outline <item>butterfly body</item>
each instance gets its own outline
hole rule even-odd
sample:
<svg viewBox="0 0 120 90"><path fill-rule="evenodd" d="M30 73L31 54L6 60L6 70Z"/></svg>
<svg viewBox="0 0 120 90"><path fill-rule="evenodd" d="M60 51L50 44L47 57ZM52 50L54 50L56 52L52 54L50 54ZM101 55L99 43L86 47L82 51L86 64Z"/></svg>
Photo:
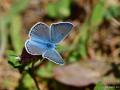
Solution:
<svg viewBox="0 0 120 90"><path fill-rule="evenodd" d="M46 47L50 49L54 49L56 47L55 44L50 43L46 43Z"/></svg>
<svg viewBox="0 0 120 90"><path fill-rule="evenodd" d="M65 38L72 29L73 25L71 23L67 22L53 23L53 25L52 23L50 27L43 23L39 22L35 24L31 29L29 33L29 37L30 37L25 43L25 45L26 51L32 55L41 55L44 57L42 58L47 58L49 60L54 62L58 64L64 64L64 63L61 56L59 54L55 49L57 44Z"/></svg>

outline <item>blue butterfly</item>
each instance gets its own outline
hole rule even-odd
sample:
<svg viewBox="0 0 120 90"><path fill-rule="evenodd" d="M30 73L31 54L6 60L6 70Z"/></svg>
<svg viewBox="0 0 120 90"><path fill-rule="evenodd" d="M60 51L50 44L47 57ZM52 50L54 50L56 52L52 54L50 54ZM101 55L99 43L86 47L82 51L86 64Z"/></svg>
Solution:
<svg viewBox="0 0 120 90"><path fill-rule="evenodd" d="M51 61L57 64L59 64L63 65L64 63L64 62L62 58L59 53L55 50L57 44L65 38L69 33L72 29L73 27L72 23L68 22L64 22L54 23L50 25L50 27L44 23L40 22L39 22L35 24L31 29L29 33L29 38L30 39L26 40L25 45L26 50L29 54L34 55L42 55L43 58L46 58Z"/></svg>

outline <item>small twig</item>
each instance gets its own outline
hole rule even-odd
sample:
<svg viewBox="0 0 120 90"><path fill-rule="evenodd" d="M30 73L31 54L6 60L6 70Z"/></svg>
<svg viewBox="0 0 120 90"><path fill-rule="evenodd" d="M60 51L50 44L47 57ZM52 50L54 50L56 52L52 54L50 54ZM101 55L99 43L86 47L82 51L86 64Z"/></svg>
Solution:
<svg viewBox="0 0 120 90"><path fill-rule="evenodd" d="M44 59L44 58L40 59L39 58L38 62L36 62L34 66L35 66L35 68L40 66L40 65Z"/></svg>
<svg viewBox="0 0 120 90"><path fill-rule="evenodd" d="M32 63L32 68L29 69L29 73L30 75L33 79L37 88L37 90L41 90L40 89L39 85L35 77L34 70L34 66L35 62Z"/></svg>
<svg viewBox="0 0 120 90"><path fill-rule="evenodd" d="M36 63L36 61L33 61L32 66L29 70L29 73L30 75L33 79L38 90L40 90L39 84L38 83L35 77L34 71L36 67L37 69L41 63L44 59L44 58L40 60L38 60L40 61Z"/></svg>
<svg viewBox="0 0 120 90"><path fill-rule="evenodd" d="M120 22L119 21L112 17L111 16L111 20L115 25L120 26Z"/></svg>
<svg viewBox="0 0 120 90"><path fill-rule="evenodd" d="M32 73L34 81L38 90L40 90L39 84L38 83L35 77L34 70L34 66L35 62L33 62L32 65Z"/></svg>

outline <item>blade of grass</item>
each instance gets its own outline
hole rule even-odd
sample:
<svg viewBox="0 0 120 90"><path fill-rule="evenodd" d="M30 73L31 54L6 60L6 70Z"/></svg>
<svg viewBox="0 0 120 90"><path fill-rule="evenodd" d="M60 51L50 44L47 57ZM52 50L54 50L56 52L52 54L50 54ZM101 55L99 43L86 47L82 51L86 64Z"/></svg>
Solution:
<svg viewBox="0 0 120 90"><path fill-rule="evenodd" d="M81 29L82 31L80 34L81 37L79 41L79 52L82 58L85 58L87 55L87 45L89 34L89 26L87 22L85 23L84 23Z"/></svg>
<svg viewBox="0 0 120 90"><path fill-rule="evenodd" d="M13 17L14 19L14 15L15 17L16 15L21 13L25 8L26 10L26 8L28 4L29 0L18 0L15 2L14 3L10 9L7 13L5 17L5 18L9 23Z"/></svg>
<svg viewBox="0 0 120 90"><path fill-rule="evenodd" d="M80 32L75 39L69 50L69 54L70 53L74 50L79 50L79 52L82 58L85 58L87 55L87 48L86 47L89 35L89 30L88 32L89 28L88 20L86 20L84 24L83 24L81 28L80 27L78 28L80 31Z"/></svg>
<svg viewBox="0 0 120 90"><path fill-rule="evenodd" d="M94 7L91 18L91 26L94 27L95 26L96 27L101 24L102 21L105 14L106 9L105 6L105 1L107 0L99 0L95 7Z"/></svg>
<svg viewBox="0 0 120 90"><path fill-rule="evenodd" d="M11 21L10 34L12 42L12 44L18 56L20 54L23 46L23 43L21 37L22 24L21 17L18 15L16 16L13 18L12 17Z"/></svg>
<svg viewBox="0 0 120 90"><path fill-rule="evenodd" d="M1 20L0 23L0 39L1 37L0 42L1 40L0 47L0 58L2 58L4 54L6 48L7 40L7 29L6 31L7 24L6 20L4 20L0 19Z"/></svg>
<svg viewBox="0 0 120 90"><path fill-rule="evenodd" d="M29 0L17 0L12 6L9 13L13 15L17 14L21 12L27 7L28 3Z"/></svg>

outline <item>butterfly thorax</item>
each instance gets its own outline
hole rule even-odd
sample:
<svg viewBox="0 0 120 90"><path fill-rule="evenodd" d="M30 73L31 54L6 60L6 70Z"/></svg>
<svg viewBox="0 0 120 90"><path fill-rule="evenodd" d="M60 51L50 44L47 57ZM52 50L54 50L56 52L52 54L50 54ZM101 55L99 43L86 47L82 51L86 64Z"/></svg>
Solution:
<svg viewBox="0 0 120 90"><path fill-rule="evenodd" d="M51 43L46 43L46 47L50 49L52 49L56 47L55 44Z"/></svg>

